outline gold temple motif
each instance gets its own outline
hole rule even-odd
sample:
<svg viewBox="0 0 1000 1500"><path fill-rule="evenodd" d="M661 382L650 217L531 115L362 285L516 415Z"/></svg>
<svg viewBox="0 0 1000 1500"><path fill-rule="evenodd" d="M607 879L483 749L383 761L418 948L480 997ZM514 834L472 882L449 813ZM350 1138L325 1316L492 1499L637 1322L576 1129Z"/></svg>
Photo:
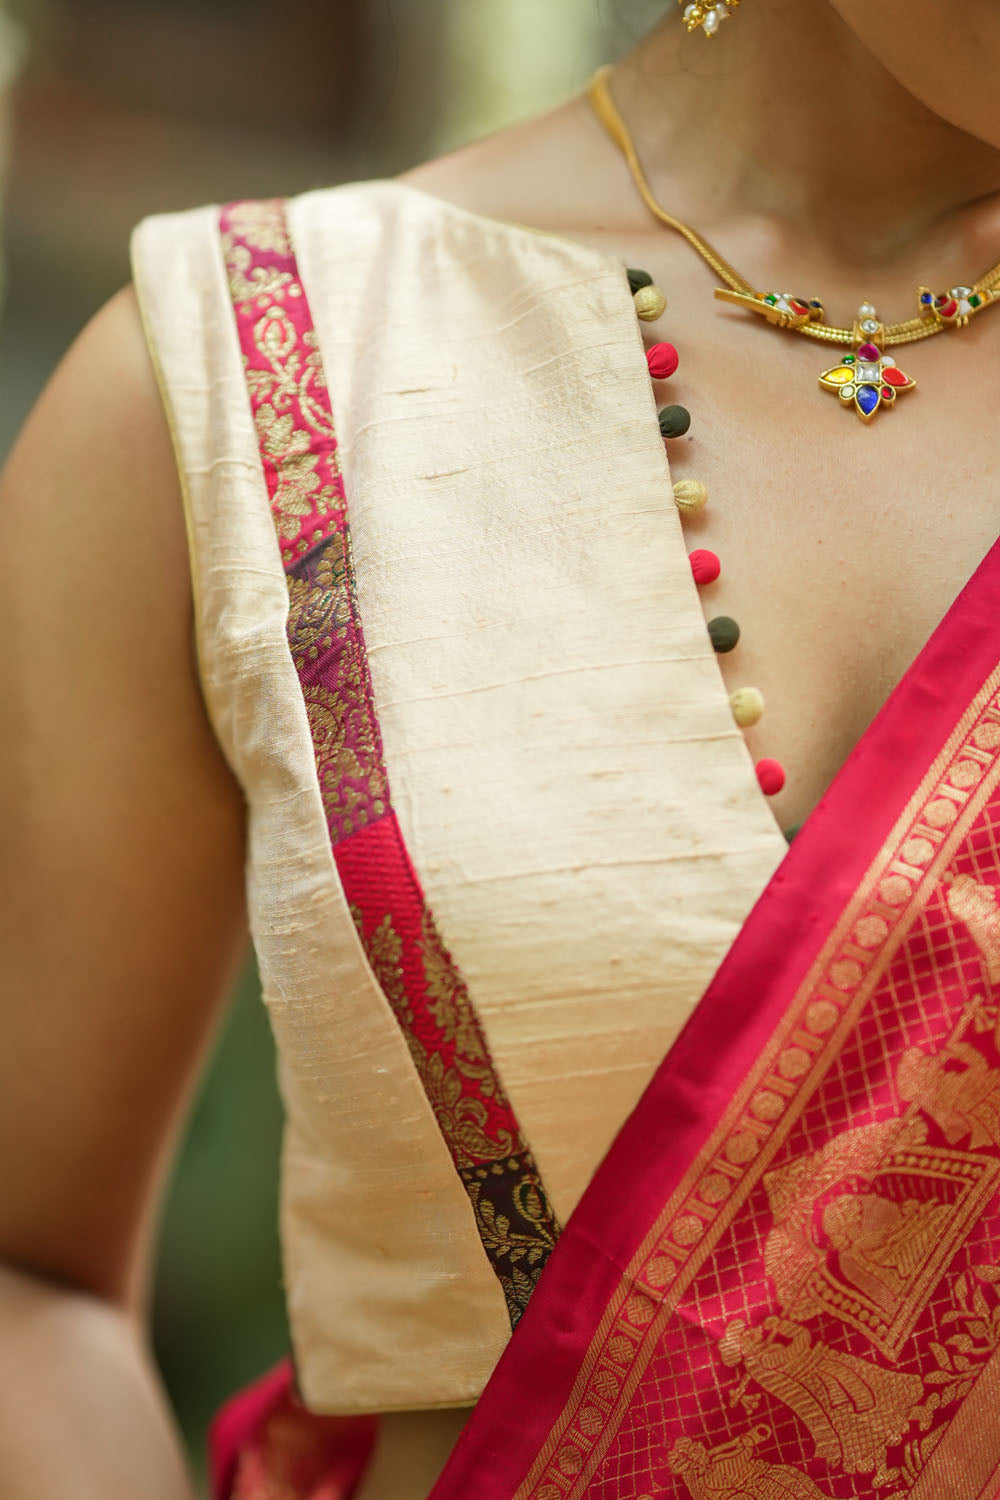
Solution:
<svg viewBox="0 0 1000 1500"><path fill-rule="evenodd" d="M698 1440L683 1437L675 1441L668 1454L667 1463L671 1472L683 1480L692 1500L829 1500L809 1476L790 1465L765 1461L756 1455L756 1446L772 1437L770 1426L762 1424L730 1441L710 1448Z"/></svg>
<svg viewBox="0 0 1000 1500"><path fill-rule="evenodd" d="M723 1441L694 1415L667 1449L666 1466L694 1500L815 1500L830 1493L818 1467L815 1479L778 1458L772 1426L759 1422L762 1402L779 1402L795 1421L815 1464L856 1476L848 1493L886 1500L995 1500L1000 1491L1000 1375L1000 1271L976 1226L1000 1186L996 1115L998 1093L992 1056L998 1007L990 993L1000 958L1000 908L994 888L953 873L953 863L1000 788L1000 669L993 670L962 714L836 923L814 964L717 1128L664 1207L628 1268L590 1347L586 1378L579 1381L513 1500L584 1500L585 1481L565 1482L559 1444L570 1439L592 1473L622 1428L611 1420L592 1433L583 1423L590 1406L616 1399L624 1381L637 1382L662 1344L655 1335L682 1320L718 1338L719 1364L742 1372L726 1404L750 1419ZM928 1015L943 1023L940 1041L904 1031L899 1045L884 1037L884 1100L895 1117L842 1125L816 1148L772 1166L826 1070L838 1065L864 1023L900 943L922 922L963 942L962 923L982 955L985 994L968 995L960 966L950 995L927 992ZM743 1216L759 1183L767 1194L772 1222L764 1228L764 1267L751 1247L746 1269L736 1262L730 1270L750 1298L762 1289L772 1305L718 1321L717 1292L701 1312L695 1280L710 1265L720 1237ZM652 1288L660 1307L641 1340L631 1327L628 1291L638 1283ZM851 1334L862 1334L871 1352L842 1347ZM960 997L966 1002L948 1031L948 1015ZM725 1370L715 1367L719 1393L725 1393ZM918 1348L910 1340L924 1313Z"/></svg>
<svg viewBox="0 0 1000 1500"><path fill-rule="evenodd" d="M931 1292L994 1192L1000 1175L1000 1163L986 1157L926 1144L927 1125L912 1110L902 1117L842 1132L819 1151L766 1174L764 1181L774 1220L765 1242L764 1263L785 1316L798 1319L827 1314L855 1328L887 1357L896 1358L915 1327Z"/></svg>
<svg viewBox="0 0 1000 1500"><path fill-rule="evenodd" d="M939 1127L951 1145L964 1141L972 1151L987 1146L1000 1152L1000 1070L989 1065L981 1052L970 1043L955 1040L936 1054L929 1054L915 1046L903 1053L897 1072L897 1080L902 1098L924 1111Z"/></svg>
<svg viewBox="0 0 1000 1500"><path fill-rule="evenodd" d="M965 925L980 951L987 983L991 988L1000 982L1000 909L997 905L997 892L994 887L974 881L970 876L960 875L949 882L946 891L946 901L951 914Z"/></svg>
<svg viewBox="0 0 1000 1500"><path fill-rule="evenodd" d="M925 1390L920 1376L883 1368L861 1357L832 1350L797 1323L771 1315L757 1327L737 1318L728 1325L718 1347L723 1362L733 1368L742 1364L746 1373L735 1395L741 1401L751 1380L793 1411L811 1435L817 1456L844 1472L871 1474L874 1486L890 1484L899 1474L886 1465L886 1450L897 1443L915 1418L928 1424L930 1415L920 1409Z"/></svg>

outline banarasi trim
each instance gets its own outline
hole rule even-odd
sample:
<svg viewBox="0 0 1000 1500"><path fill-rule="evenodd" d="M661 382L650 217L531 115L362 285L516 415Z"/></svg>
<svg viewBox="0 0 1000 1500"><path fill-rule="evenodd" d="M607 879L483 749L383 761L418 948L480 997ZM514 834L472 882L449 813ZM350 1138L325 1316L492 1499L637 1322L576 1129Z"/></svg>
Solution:
<svg viewBox="0 0 1000 1500"><path fill-rule="evenodd" d="M518 1322L560 1232L533 1159L502 1085L467 988L434 922L393 809L355 590L347 502L339 466L334 416L313 322L289 233L283 200L234 203L221 210L220 235L264 473L289 590L287 636L311 730L318 779L336 868L372 970L396 1017L431 1107L470 1200L483 1248L503 1290L512 1326Z"/></svg>

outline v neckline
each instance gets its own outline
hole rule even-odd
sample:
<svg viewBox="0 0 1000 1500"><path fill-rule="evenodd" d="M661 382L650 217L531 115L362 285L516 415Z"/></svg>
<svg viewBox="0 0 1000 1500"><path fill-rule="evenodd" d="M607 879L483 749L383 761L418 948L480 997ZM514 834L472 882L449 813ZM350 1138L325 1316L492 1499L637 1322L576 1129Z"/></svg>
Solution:
<svg viewBox="0 0 1000 1500"><path fill-rule="evenodd" d="M619 276L623 285L623 292L628 290L628 262L570 237L481 214L393 178L391 184L403 192L414 194L446 215L451 215L493 233L500 231L515 238L524 237L534 244L540 240L552 243L579 256L591 259L595 274ZM714 668L713 689L725 718L729 719L741 742L747 774L771 822L787 847L786 835L774 812L770 799L760 787L755 764L744 735L732 719L729 691L715 649L711 653ZM667 492L663 497L677 517L677 542L689 555L680 514L676 507L673 490L674 481L666 441L661 439ZM708 624L698 588L692 576L688 602L693 626L696 622L708 637ZM629 291L627 303L623 300L623 322L627 318L636 331L638 345L642 350L646 347ZM651 422L656 420L657 404L650 380Z"/></svg>
<svg viewBox="0 0 1000 1500"><path fill-rule="evenodd" d="M398 179L383 179L381 185L416 197L445 216L468 223L492 234L502 233L516 241L520 239L535 246L546 241L591 263L595 275L618 277L622 284L622 322L628 321L634 329L639 350L646 348L627 284L628 262L570 236L479 213ZM821 807L846 764L861 747L899 687L909 679L929 646L936 640L950 612L951 605L933 627L850 750L834 772L821 795L802 822L794 826L796 840L805 831L815 812ZM769 820L787 849L787 836L774 811L771 799L760 787L753 758L745 736L732 718L729 692L716 651L712 650L713 690L723 715L731 722L741 744L746 773ZM664 499L677 517L677 543L688 552L680 513L676 510L673 489L674 483L666 441L661 439L663 458L662 482L666 484ZM697 585L691 577L688 605L692 625L697 622L707 638L708 623ZM655 423L657 404L650 381L650 419ZM978 569L957 590L957 599Z"/></svg>

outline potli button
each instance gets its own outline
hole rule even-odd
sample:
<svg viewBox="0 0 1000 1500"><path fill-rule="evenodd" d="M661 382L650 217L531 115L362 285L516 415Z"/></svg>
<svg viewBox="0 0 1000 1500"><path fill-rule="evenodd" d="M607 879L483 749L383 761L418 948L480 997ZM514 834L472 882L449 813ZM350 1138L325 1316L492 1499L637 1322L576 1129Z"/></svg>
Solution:
<svg viewBox="0 0 1000 1500"><path fill-rule="evenodd" d="M763 759L756 763L755 769L758 781L762 791L768 796L773 796L780 792L785 784L786 777L784 769L779 761L772 759Z"/></svg>
<svg viewBox="0 0 1000 1500"><path fill-rule="evenodd" d="M660 413L660 431L664 438L682 438L691 426L691 414L687 407L662 407Z"/></svg>
<svg viewBox="0 0 1000 1500"><path fill-rule="evenodd" d="M708 490L704 483L693 479L683 479L673 483L673 495L678 509L685 515L695 514L704 508L708 500Z"/></svg>
<svg viewBox="0 0 1000 1500"><path fill-rule="evenodd" d="M650 373L653 378L659 380L665 380L674 374L679 364L679 356L675 347L669 343L661 342L650 347L646 352L647 361Z"/></svg>
<svg viewBox="0 0 1000 1500"><path fill-rule="evenodd" d="M706 585L716 581L719 577L721 572L721 564L718 556L708 549L698 549L688 554L695 582L700 586Z"/></svg>
<svg viewBox="0 0 1000 1500"><path fill-rule="evenodd" d="M630 288L633 296L642 289L653 285L653 278L648 272L637 268L627 268L627 276Z"/></svg>
<svg viewBox="0 0 1000 1500"><path fill-rule="evenodd" d="M676 404L664 407L658 412L659 429L664 438L674 438L684 435L689 429L691 420L690 413L684 406Z"/></svg>
<svg viewBox="0 0 1000 1500"><path fill-rule="evenodd" d="M642 287L634 295L634 304L637 315L641 321L650 322L655 321L661 317L667 305L665 296L658 287L653 285L646 287Z"/></svg>
<svg viewBox="0 0 1000 1500"><path fill-rule="evenodd" d="M732 692L729 701L735 722L742 728L748 728L758 723L763 714L765 705L763 694L756 687L745 687Z"/></svg>
<svg viewBox="0 0 1000 1500"><path fill-rule="evenodd" d="M734 649L740 638L740 629L736 621L726 616L718 616L708 622L708 632L715 651L720 654L724 654Z"/></svg>

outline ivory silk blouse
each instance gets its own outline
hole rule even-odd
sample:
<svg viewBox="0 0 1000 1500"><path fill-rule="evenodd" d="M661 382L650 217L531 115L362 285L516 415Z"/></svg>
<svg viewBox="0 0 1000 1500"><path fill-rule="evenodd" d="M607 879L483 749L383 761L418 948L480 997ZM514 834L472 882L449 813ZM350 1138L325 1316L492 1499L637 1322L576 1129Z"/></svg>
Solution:
<svg viewBox="0 0 1000 1500"><path fill-rule="evenodd" d="M461 978L556 1219L563 1222L695 1004L785 850L730 711L688 563L625 269L592 249L470 214L396 182L377 182L309 193L285 205L299 284L313 321L303 344L324 366L353 544L351 587L361 622L391 804L442 944ZM371 939L362 942L331 844L315 751L316 723L288 643L289 594L261 454L296 441L275 397L264 428L252 399L233 305L263 306L269 293L251 252L221 233L218 208L147 219L133 237L134 278L175 441L187 512L201 682L213 728L247 799L249 909L286 1106L281 1225L288 1306L300 1389L314 1410L340 1413L470 1404L479 1396L510 1334L509 1306L442 1120L457 1098L444 1072L432 1089L401 1024ZM308 501L312 458L293 453ZM266 214L248 236L266 254Z"/></svg>

